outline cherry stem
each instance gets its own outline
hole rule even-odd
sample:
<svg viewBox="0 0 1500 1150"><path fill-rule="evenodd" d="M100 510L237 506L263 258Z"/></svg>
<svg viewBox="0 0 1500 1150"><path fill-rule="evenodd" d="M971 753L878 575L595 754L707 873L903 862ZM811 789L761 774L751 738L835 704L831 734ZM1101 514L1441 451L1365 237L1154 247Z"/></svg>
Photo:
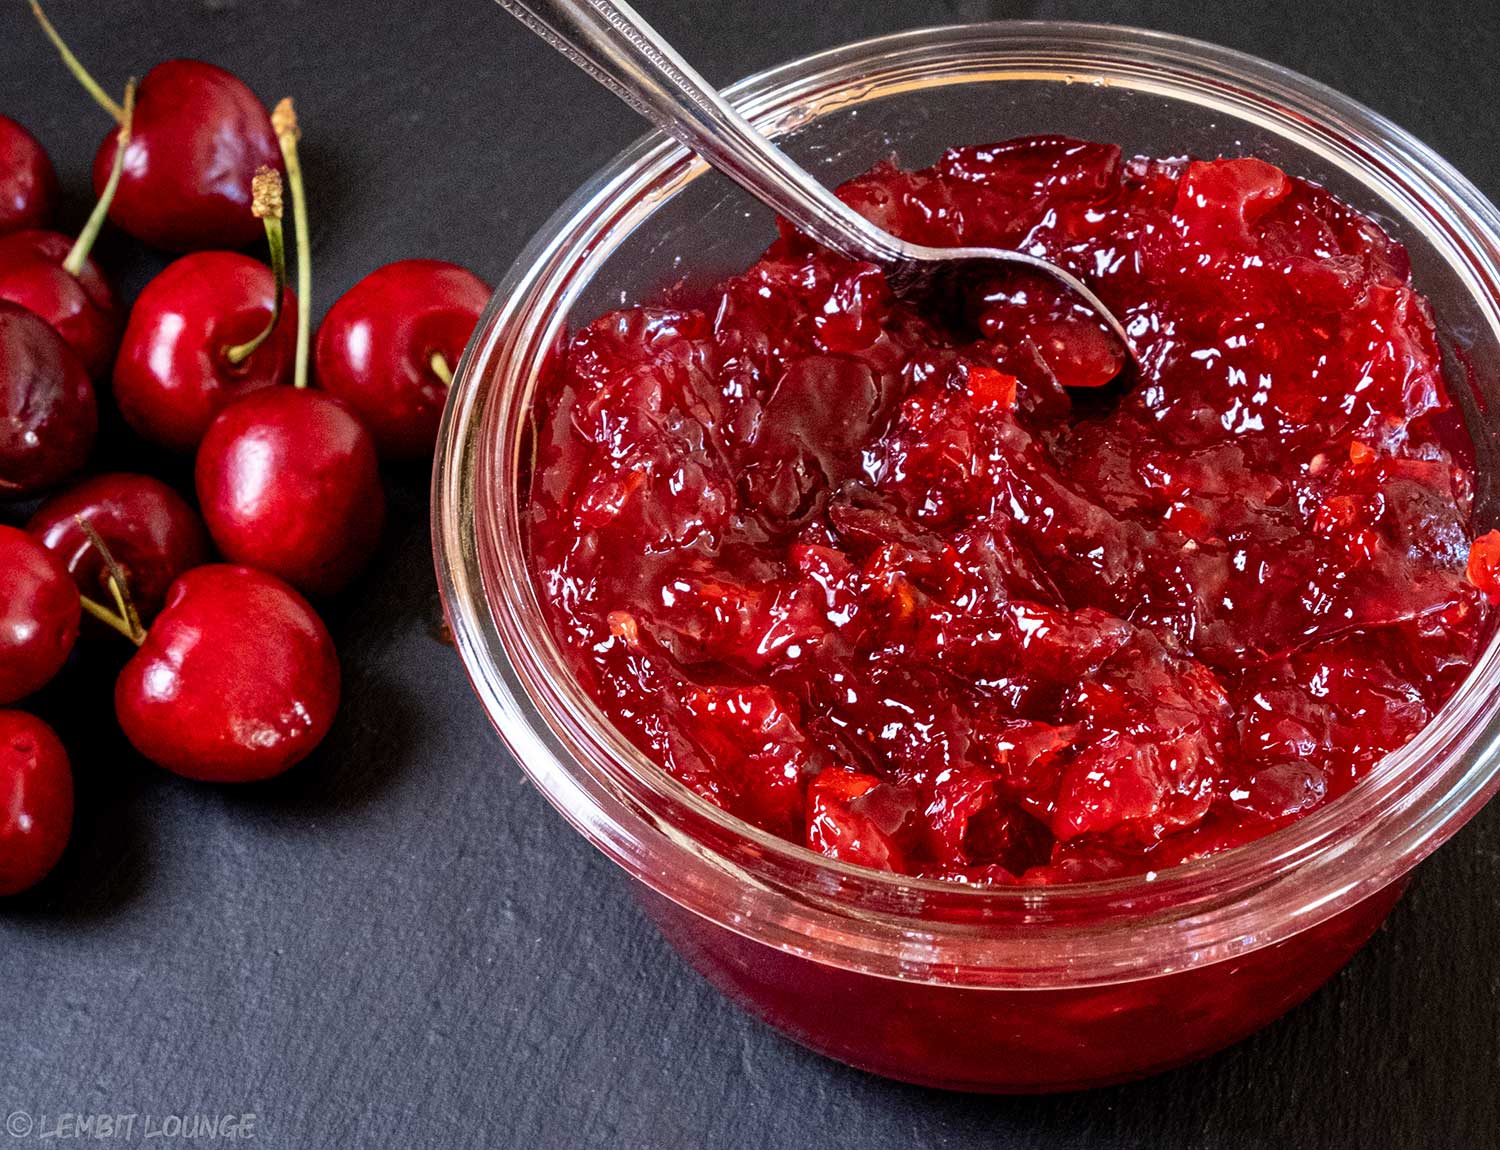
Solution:
<svg viewBox="0 0 1500 1150"><path fill-rule="evenodd" d="M125 154L131 138L136 90L136 82L133 78L127 82L124 96L123 115L118 133L116 150L107 182L83 228L62 264L64 270L76 277L82 273L93 246L103 227L121 178Z"/></svg>
<svg viewBox="0 0 1500 1150"><path fill-rule="evenodd" d="M30 6L35 17L48 38L56 48L68 69L95 101L117 121L124 124L128 112L104 90L74 55L44 13L38 0L30 0Z"/></svg>
<svg viewBox="0 0 1500 1150"><path fill-rule="evenodd" d="M111 574L108 579L108 590L119 614L123 618L128 618L128 605L125 600L123 591L117 579Z"/></svg>
<svg viewBox="0 0 1500 1150"><path fill-rule="evenodd" d="M89 614L107 624L139 646L144 642L145 632L129 592L128 579L107 545L92 525L81 516L74 516L75 521L104 561L109 577L109 589L118 609L118 615L85 596L80 596L81 604Z"/></svg>
<svg viewBox="0 0 1500 1150"><path fill-rule="evenodd" d="M453 372L442 352L432 352L429 361L429 366L445 387L451 387L453 379Z"/></svg>
<svg viewBox="0 0 1500 1150"><path fill-rule="evenodd" d="M143 640L138 638L131 632L127 623L117 614L86 596L80 595L80 605L85 612L132 642L139 646Z"/></svg>
<svg viewBox="0 0 1500 1150"><path fill-rule="evenodd" d="M286 282L286 268L284 234L282 224L282 183L280 174L268 166L262 166L255 175L252 186L252 213L263 221L267 238L274 278L274 298L271 317L261 332L247 342L225 348L224 355L230 363L237 366L250 357L273 333L281 319Z"/></svg>
<svg viewBox="0 0 1500 1150"><path fill-rule="evenodd" d="M297 147L301 134L292 100L288 97L281 100L273 111L271 120L282 154L291 193L296 230L298 318L294 381L294 387L301 389L307 388L311 319L311 250L305 190Z"/></svg>

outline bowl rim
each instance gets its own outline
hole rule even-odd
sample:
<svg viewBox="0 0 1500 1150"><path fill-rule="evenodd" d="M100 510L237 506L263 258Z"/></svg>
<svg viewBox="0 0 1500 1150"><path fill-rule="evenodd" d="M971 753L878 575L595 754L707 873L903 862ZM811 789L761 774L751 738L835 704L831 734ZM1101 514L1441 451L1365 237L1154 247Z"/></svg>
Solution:
<svg viewBox="0 0 1500 1150"><path fill-rule="evenodd" d="M491 434L504 372L529 395L540 361L533 345L530 379L518 383L507 352L543 337L548 308L557 327L586 279L637 224L705 169L683 147L656 131L635 141L581 186L536 233L504 277L462 357L444 414L433 475L432 534L439 584L455 641L474 688L518 764L575 827L629 873L666 897L733 931L840 966L889 977L982 985L1083 985L1161 973L1231 957L1315 926L1400 877L1462 825L1500 786L1500 708L1486 704L1500 680L1500 641L1493 637L1463 685L1412 742L1388 756L1352 791L1299 821L1232 850L1144 875L1043 887L983 887L877 872L825 857L742 822L705 801L631 747L592 704L567 698L568 685L537 681L515 643L525 628L512 597L531 588L485 567L486 530L477 493L505 473ZM1358 177L1405 201L1418 193L1431 217L1406 221L1463 248L1474 263L1464 282L1500 334L1500 215L1463 176L1404 130L1336 90L1257 57L1173 34L1115 25L1058 21L1000 21L919 28L846 44L761 71L725 91L760 128L779 135L833 108L877 98L883 88L867 80L808 113L807 93L880 60L888 78L940 51L973 54L976 71L943 82L1025 78L1099 82L1107 61L1143 89L1185 99L1193 84L1211 88L1223 109L1247 119L1274 114L1306 134L1301 146L1344 149L1336 163L1369 165ZM573 276L573 295L542 299L544 283ZM1109 931L1098 927L1099 914L1122 915Z"/></svg>

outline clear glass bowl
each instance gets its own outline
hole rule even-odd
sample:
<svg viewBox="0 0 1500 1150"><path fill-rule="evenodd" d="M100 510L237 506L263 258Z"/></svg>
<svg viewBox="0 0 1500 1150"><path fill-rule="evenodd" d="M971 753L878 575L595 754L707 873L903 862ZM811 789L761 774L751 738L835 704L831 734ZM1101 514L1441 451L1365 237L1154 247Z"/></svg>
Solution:
<svg viewBox="0 0 1500 1150"><path fill-rule="evenodd" d="M1386 916L1412 868L1464 823L1496 789L1500 650L1493 642L1465 684L1418 739L1380 764L1358 789L1299 822L1247 846L1150 876L1045 888L979 890L853 868L758 831L705 803L649 761L610 726L568 674L546 628L524 560L520 510L532 389L566 332L615 307L648 299L677 281L706 284L751 262L773 236L769 213L658 134L640 141L591 180L556 214L511 268L465 354L443 425L432 503L436 561L452 628L479 697L516 760L570 823L631 876L640 899L681 952L736 1001L808 1046L882 1075L951 1088L1025 1092L1095 1085L1154 1072L1233 1042L1283 1013L1340 968ZM1129 29L1059 23L997 23L916 31L839 48L754 76L729 90L742 111L830 184L895 153L905 165L928 165L948 146L1048 131L1120 143L1128 153L1259 156L1323 185L1378 219L1410 248L1416 281L1440 317L1454 395L1477 444L1479 524L1496 521L1499 427L1481 416L1500 394L1500 215L1447 163L1379 115L1308 79L1256 59L1183 38Z"/></svg>

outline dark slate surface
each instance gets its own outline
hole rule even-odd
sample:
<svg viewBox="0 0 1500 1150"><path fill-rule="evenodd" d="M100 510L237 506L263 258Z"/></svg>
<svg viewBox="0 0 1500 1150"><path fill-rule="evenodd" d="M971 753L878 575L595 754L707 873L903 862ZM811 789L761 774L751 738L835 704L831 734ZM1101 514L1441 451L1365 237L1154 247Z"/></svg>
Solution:
<svg viewBox="0 0 1500 1150"><path fill-rule="evenodd" d="M74 755L82 797L73 846L57 874L33 896L0 907L0 1117L38 1134L65 1113L137 1113L136 1141L148 1115L255 1112L255 1140L282 1147L860 1147L1483 1148L1500 1145L1499 806L1478 818L1428 865L1385 929L1337 980L1289 1017L1232 1051L1150 1082L1080 1095L1014 1100L951 1096L883 1082L805 1053L727 1006L676 959L632 905L622 880L530 791L487 726L451 649L436 642L423 473L391 473L392 520L376 570L330 617L345 659L348 697L336 728L316 758L277 783L238 792L186 785L133 758L107 720L111 659L97 653L42 701ZM201 0L55 1L50 10L81 56L114 84L169 55L201 56L236 70L268 101L292 92L301 106L315 223L317 310L377 263L411 255L456 259L493 279L571 188L639 131L634 118L485 0ZM914 25L1005 16L1116 19L1215 39L1300 69L1372 103L1436 147L1493 196L1500 196L1500 17L1492 5L1145 2L1002 3L749 0L724 6L643 0L644 10L718 82L821 47ZM0 107L43 138L76 196L104 124L12 0L0 18ZM160 262L117 239L102 257L133 290ZM125 444L115 460L143 464L149 455Z"/></svg>

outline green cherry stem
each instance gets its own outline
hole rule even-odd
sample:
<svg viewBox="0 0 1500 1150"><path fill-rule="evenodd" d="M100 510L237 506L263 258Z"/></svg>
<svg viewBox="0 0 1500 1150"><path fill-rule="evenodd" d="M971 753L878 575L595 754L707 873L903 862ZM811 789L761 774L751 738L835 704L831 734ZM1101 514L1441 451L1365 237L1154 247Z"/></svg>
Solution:
<svg viewBox="0 0 1500 1150"><path fill-rule="evenodd" d="M80 607L89 615L139 646L144 641L132 634L127 624L119 615L84 595L80 595Z"/></svg>
<svg viewBox="0 0 1500 1150"><path fill-rule="evenodd" d="M446 359L441 352L432 352L429 361L429 366L445 387L451 387L453 379L453 372Z"/></svg>
<svg viewBox="0 0 1500 1150"><path fill-rule="evenodd" d="M280 146L291 194L296 231L298 318L294 386L300 389L307 388L311 319L311 248L305 190L297 145L301 135L292 99L288 97L281 100L271 114L271 122Z"/></svg>
<svg viewBox="0 0 1500 1150"><path fill-rule="evenodd" d="M64 64L94 100L118 122L124 123L127 115L126 108L119 104L102 88L71 51L44 13L38 0L30 0L30 7L41 28L60 54Z"/></svg>
<svg viewBox="0 0 1500 1150"><path fill-rule="evenodd" d="M225 348L224 355L230 363L237 366L250 357L273 333L281 318L287 277L283 225L282 181L279 172L267 166L262 166L257 172L252 183L252 213L264 223L274 277L274 299L271 317L263 330L247 342Z"/></svg>
<svg viewBox="0 0 1500 1150"><path fill-rule="evenodd" d="M124 96L123 113L118 133L116 150L107 182L83 228L62 264L64 270L76 277L81 274L108 215L109 209L118 187L123 169L124 159L131 137L136 91L136 82L133 78L127 82Z"/></svg>
<svg viewBox="0 0 1500 1150"><path fill-rule="evenodd" d="M113 611L86 596L80 595L80 604L84 611L113 629L139 647L143 642L146 634L129 593L128 579L107 545L91 524L81 516L74 516L75 521L104 561L109 578L108 587L118 610Z"/></svg>

